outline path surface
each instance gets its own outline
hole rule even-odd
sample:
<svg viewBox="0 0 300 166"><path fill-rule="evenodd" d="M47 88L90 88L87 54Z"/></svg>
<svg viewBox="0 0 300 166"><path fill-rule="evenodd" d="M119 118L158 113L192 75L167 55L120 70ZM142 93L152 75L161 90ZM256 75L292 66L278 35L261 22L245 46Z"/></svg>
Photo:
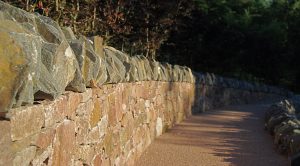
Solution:
<svg viewBox="0 0 300 166"><path fill-rule="evenodd" d="M263 112L268 105L244 105L242 106L233 106L208 112L193 116L187 120L169 130L169 131L156 139L142 155L135 165L138 166L229 166L284 166L288 165L287 158L276 153L271 136L264 131L263 126Z"/></svg>

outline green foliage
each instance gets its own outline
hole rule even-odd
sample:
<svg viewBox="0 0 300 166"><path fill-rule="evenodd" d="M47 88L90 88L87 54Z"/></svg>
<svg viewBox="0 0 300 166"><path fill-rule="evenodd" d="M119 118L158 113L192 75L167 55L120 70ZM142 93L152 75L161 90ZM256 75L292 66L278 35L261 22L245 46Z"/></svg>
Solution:
<svg viewBox="0 0 300 166"><path fill-rule="evenodd" d="M299 80L300 71L297 67L300 61L298 55L300 52L300 0L216 0L212 1L202 0L195 0L197 8L193 12L192 18L186 18L183 26L179 27L179 31L174 32L162 47L161 54L166 56L159 56L160 60L163 60L190 66L195 70L213 72L220 74L256 81L258 80L266 82L270 84L286 86L296 91L300 91Z"/></svg>

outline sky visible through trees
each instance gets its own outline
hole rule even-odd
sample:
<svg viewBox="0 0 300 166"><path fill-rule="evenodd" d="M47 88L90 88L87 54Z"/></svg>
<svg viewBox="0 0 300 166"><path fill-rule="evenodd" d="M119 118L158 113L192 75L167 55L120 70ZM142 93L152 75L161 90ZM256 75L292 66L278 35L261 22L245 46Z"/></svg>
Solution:
<svg viewBox="0 0 300 166"><path fill-rule="evenodd" d="M162 0L55 0L43 0L43 8L47 8L48 16L53 18L62 26L70 26L77 35L99 35L104 37L105 43L124 51L131 55L142 54L151 59L155 59L173 64L187 65L196 71L209 72L251 81L257 81L287 87L295 91L300 91L300 57L300 0ZM32 11L32 0L3 0L28 11Z"/></svg>

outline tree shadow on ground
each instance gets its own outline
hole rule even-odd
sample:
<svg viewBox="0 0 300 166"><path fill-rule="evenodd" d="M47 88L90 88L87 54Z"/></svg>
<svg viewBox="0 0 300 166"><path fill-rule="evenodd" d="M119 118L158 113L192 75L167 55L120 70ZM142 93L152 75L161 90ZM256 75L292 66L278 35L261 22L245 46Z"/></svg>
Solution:
<svg viewBox="0 0 300 166"><path fill-rule="evenodd" d="M158 144L171 144L183 146L195 147L201 149L199 150L224 159L222 160L230 165L246 166L248 165L255 166L276 166L287 165L287 158L278 154L275 149L271 137L263 128L263 112L267 105L261 105L257 106L253 105L247 106L233 106L224 108L221 110L217 110L199 114L193 116L169 130L168 132L156 140Z"/></svg>

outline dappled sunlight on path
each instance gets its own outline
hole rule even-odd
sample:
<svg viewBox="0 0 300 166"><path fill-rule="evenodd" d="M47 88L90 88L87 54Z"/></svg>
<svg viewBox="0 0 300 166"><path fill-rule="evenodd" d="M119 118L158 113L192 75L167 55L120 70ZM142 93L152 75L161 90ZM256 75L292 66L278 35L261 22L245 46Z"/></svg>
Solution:
<svg viewBox="0 0 300 166"><path fill-rule="evenodd" d="M244 105L242 106L233 106L211 111L193 116L169 130L169 131L156 139L143 154L136 165L147 165L198 166L220 166L224 165L251 166L283 166L288 164L286 157L277 154L274 148L271 137L263 130L263 120L262 120L264 109L268 105Z"/></svg>

